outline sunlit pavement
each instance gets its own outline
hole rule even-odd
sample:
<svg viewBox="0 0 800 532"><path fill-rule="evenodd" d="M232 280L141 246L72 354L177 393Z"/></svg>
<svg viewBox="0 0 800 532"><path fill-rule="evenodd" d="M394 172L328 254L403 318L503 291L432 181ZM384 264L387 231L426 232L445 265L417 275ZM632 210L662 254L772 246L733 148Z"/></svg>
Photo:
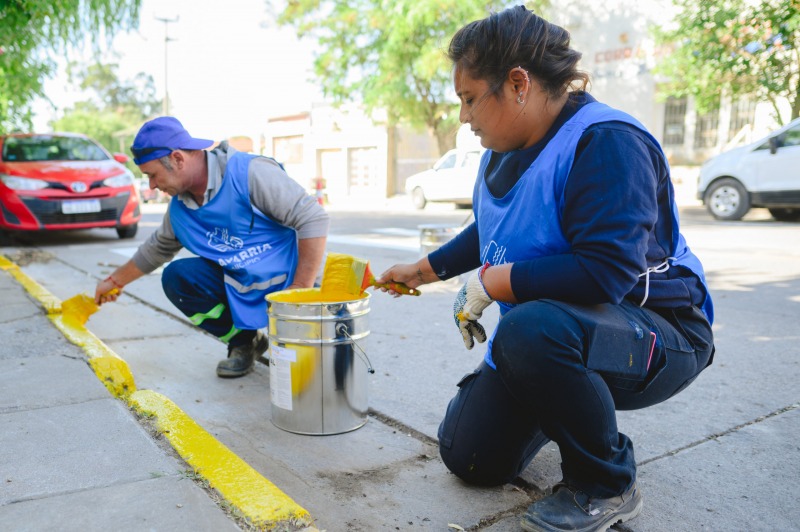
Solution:
<svg viewBox="0 0 800 532"><path fill-rule="evenodd" d="M129 366L137 389L165 397L218 442L311 515L314 527L327 530L516 530L524 508L560 478L558 449L549 443L514 486L487 489L468 487L449 474L438 458L436 427L459 379L479 362L483 352L464 350L452 322L452 302L459 282L425 286L421 297L394 299L377 292L370 297L369 335L362 344L376 373L368 376L370 414L364 427L341 435L305 436L282 430L271 422L270 369L261 364L249 376L233 380L218 379L213 371L225 348L215 339L197 332L167 303L155 274L126 287L123 298L92 316L85 327ZM715 301L717 351L714 364L683 393L650 409L619 413L620 429L634 440L645 507L642 515L619 529L633 531L714 530L797 530L800 516L791 487L800 476L800 401L797 315L800 303L800 224L772 222L765 210L755 210L742 222L716 222L699 206L685 181L675 186L688 243L704 262ZM235 529L243 511L206 490L212 471L196 471L173 451L168 439L131 413L126 403L113 397L88 366L84 350L68 341L46 316L41 303L5 270L0 272L0 324L5 341L0 349L0 461L4 484L0 496L0 530L47 529L100 530L116 529L211 530ZM83 243L75 237L70 244L45 243L39 248L0 247L0 254L33 258L19 270L61 301L94 285L132 244L109 238L107 245ZM370 257L375 270L419 256L413 230L389 240L380 216L351 215L343 206L330 206L341 242L331 242L329 250ZM470 214L446 204L426 208L419 220L460 219ZM367 208L379 212L414 208L401 196ZM489 328L498 316L491 306L484 319ZM165 209L161 203L143 209Z"/></svg>

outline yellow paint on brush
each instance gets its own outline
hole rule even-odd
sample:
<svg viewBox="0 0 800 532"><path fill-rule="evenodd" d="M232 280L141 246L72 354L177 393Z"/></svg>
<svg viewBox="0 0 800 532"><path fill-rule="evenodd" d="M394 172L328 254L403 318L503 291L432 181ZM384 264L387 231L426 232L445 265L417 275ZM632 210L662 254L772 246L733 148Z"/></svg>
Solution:
<svg viewBox="0 0 800 532"><path fill-rule="evenodd" d="M359 259L350 255L338 253L328 253L326 260L321 286L321 290L322 294L348 294L351 299L360 296L363 291L362 286L367 262L362 259Z"/></svg>
<svg viewBox="0 0 800 532"><path fill-rule="evenodd" d="M185 461L228 501L241 511L257 526L266 526L279 529L281 524L309 525L311 521L309 513L198 425L167 398L151 390L140 390L130 396L129 403L138 411L146 415L155 416L157 426Z"/></svg>
<svg viewBox="0 0 800 532"><path fill-rule="evenodd" d="M337 253L328 253L324 270L321 288L322 294L333 293L344 293L354 298L362 295L367 287L375 287L390 290L400 294L418 296L422 293L415 288L411 288L403 283L395 282L378 283L369 266L369 261L345 254Z"/></svg>
<svg viewBox="0 0 800 532"><path fill-rule="evenodd" d="M93 301L95 300L86 294L79 294L61 302L61 311L64 321L80 325L84 325L90 316L99 310L99 306Z"/></svg>
<svg viewBox="0 0 800 532"><path fill-rule="evenodd" d="M84 293L82 293L65 300L61 304L60 311L64 318L67 322L79 325L84 325L90 316L98 311L100 307L95 303L94 298ZM114 295L119 293L119 289L114 288L107 292L107 295Z"/></svg>

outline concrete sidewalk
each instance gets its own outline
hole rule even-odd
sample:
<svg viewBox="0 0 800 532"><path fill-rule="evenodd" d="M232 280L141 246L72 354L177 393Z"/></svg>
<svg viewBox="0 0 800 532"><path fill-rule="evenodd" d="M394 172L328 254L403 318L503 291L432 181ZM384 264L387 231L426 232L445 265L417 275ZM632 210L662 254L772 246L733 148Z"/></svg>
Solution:
<svg viewBox="0 0 800 532"><path fill-rule="evenodd" d="M0 349L0 469L3 478L0 493L0 530L238 530L244 516L252 523L301 530L310 520L306 512L189 419L166 398L147 391L137 391L126 363L81 325L62 320L59 300L0 256L0 324L3 340ZM222 466L235 476L236 485L223 496L237 504L225 503L219 493L208 486L211 479L225 487L224 475L212 472L203 476L200 471ZM262 494L259 500L251 501L253 492ZM169 436L180 433L176 442Z"/></svg>
<svg viewBox="0 0 800 532"><path fill-rule="evenodd" d="M514 485L485 489L466 486L448 473L438 457L435 439L438 423L459 377L476 365L482 353L465 351L455 337L449 312L458 285L450 282L427 287L422 297L393 299L376 295L371 300L369 355L378 372L370 377L370 417L365 427L346 434L320 437L296 435L278 429L269 422L269 369L262 365L243 379L221 380L212 373L221 351L219 341L198 333L164 301L157 275L132 283L118 303L91 317L87 330L66 326L58 318L59 300L91 285L106 272L78 246L60 248L58 262L26 266L25 272L6 262L0 273L0 474L0 530L232 530L250 527L244 518L265 528L296 530L308 526L327 531L454 530L518 531L520 514L560 477L558 448L549 443ZM715 362L690 388L668 401L645 410L619 413L619 427L634 440L644 511L638 518L615 529L634 532L688 530L800 531L800 508L796 503L800 464L800 359L797 355L800 233L792 224L739 224L733 244L729 226L706 223L699 215L690 240L695 251L701 250L717 305ZM375 271L408 257L389 249L382 256L373 251ZM333 250L363 256L365 250L349 241ZM487 311L487 324L497 318Z"/></svg>

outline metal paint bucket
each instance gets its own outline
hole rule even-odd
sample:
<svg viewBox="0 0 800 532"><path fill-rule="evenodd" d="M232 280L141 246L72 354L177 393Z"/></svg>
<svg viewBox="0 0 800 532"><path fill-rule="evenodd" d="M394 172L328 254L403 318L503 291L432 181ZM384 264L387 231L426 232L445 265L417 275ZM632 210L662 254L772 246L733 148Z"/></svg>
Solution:
<svg viewBox="0 0 800 532"><path fill-rule="evenodd" d="M278 292L267 296L269 319L269 340L271 412L273 425L290 432L312 435L332 435L354 430L366 424L368 407L368 373L373 372L365 353L357 342L363 342L369 334L367 319L370 295L365 292L360 299L340 301L325 301L319 288Z"/></svg>
<svg viewBox="0 0 800 532"><path fill-rule="evenodd" d="M434 251L453 238L462 231L464 227L460 225L444 224L427 224L418 226L420 233L420 252L423 257Z"/></svg>

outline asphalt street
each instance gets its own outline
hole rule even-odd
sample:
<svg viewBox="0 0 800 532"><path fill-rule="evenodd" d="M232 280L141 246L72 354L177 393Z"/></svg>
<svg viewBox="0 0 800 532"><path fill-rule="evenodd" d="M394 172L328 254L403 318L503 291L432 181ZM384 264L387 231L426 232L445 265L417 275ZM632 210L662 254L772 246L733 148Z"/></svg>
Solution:
<svg viewBox="0 0 800 532"><path fill-rule="evenodd" d="M69 341L46 307L80 292L93 292L95 283L133 253L131 241L69 238L64 243L49 238L26 245L7 241L0 249L10 264L0 274L0 326L6 339L0 349L0 452L0 530L214 530L247 528L246 518L265 527L343 531L414 530L519 530L519 515L560 478L558 447L548 444L516 483L496 488L470 488L448 473L437 455L437 426L459 379L479 364L481 350L466 351L452 322L452 301L460 285L457 280L424 287L422 296L396 299L374 292L369 299L369 335L358 341L376 372L368 375L361 357L358 378L367 382L369 414L363 427L338 435L301 435L281 429L271 421L270 368L261 364L244 379L217 379L214 369L226 350L218 340L197 331L162 295L158 271L130 285L117 303L105 306L87 322L81 346ZM800 462L800 365L797 318L800 304L800 224L774 222L765 211L753 211L743 222L716 223L693 201L689 187L679 189L684 235L704 264L716 304L716 361L690 388L668 401L645 410L619 413L619 428L634 440L644 513L617 529L631 531L713 530L800 530L800 510L796 504ZM368 258L376 274L393 263L413 261L419 256L419 230L415 224L387 225L385 221L409 217L407 202L396 199L367 211L360 205L330 206L333 222L328 250ZM97 356L93 339L125 363L134 382L119 398L83 362ZM415 223L460 223L467 213L443 204L414 214ZM199 453L171 434L188 423L203 442ZM249 500L264 490L276 505L266 510ZM240 471L229 490L219 471ZM172 429L147 423L152 418L177 422ZM221 455L222 466L196 461ZM498 317L494 308L483 319L490 327ZM74 508L90 503L89 511Z"/></svg>

